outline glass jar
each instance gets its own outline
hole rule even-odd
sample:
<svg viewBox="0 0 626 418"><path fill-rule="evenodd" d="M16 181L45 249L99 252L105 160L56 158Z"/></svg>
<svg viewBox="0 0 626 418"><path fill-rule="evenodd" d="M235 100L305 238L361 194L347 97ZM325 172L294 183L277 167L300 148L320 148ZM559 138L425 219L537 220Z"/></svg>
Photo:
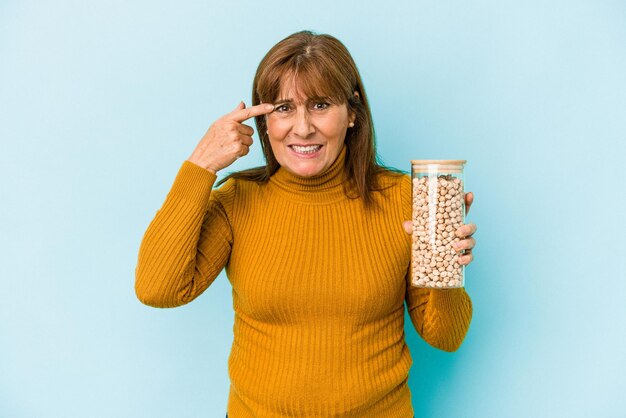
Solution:
<svg viewBox="0 0 626 418"><path fill-rule="evenodd" d="M462 240L454 233L465 221L465 209L463 169L467 160L412 160L412 216L413 230L412 234L411 279L412 286L432 288L455 288L464 287L464 265L458 264L458 258L465 252L454 249L452 245Z"/></svg>

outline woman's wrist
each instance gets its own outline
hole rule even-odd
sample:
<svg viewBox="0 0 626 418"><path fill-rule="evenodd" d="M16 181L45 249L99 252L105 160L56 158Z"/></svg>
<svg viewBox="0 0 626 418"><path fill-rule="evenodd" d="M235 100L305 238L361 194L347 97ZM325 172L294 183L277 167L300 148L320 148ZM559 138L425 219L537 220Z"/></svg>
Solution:
<svg viewBox="0 0 626 418"><path fill-rule="evenodd" d="M201 162L196 160L192 157L191 157L186 160L210 172L215 175L217 175L216 174L218 170L216 170L209 165L200 163Z"/></svg>

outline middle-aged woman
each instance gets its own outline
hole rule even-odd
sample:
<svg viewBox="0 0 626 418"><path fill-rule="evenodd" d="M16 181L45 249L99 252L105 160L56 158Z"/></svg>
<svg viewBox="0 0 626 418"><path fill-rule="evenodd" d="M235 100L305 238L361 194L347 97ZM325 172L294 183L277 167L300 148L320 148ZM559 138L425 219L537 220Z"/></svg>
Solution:
<svg viewBox="0 0 626 418"><path fill-rule="evenodd" d="M242 104L213 123L188 159L184 161L163 204L146 231L139 250L135 288L139 300L154 307L174 307L190 302L208 288L225 266L232 289L234 315L234 338L227 366L231 383L227 411L231 418L264 417L312 417L409 418L414 416L407 379L412 360L404 335L404 303L417 333L433 347L452 352L460 347L472 317L472 303L465 289L426 289L410 285L411 176L377 164L372 118L365 90L354 61L345 46L334 37L305 31L290 35L271 48L258 66L253 85L251 108ZM228 175L213 189L217 173L248 153L254 129L242 123L253 116L267 165ZM461 265L471 262L476 225L466 224L457 229ZM465 195L466 209L472 204L471 193Z"/></svg>

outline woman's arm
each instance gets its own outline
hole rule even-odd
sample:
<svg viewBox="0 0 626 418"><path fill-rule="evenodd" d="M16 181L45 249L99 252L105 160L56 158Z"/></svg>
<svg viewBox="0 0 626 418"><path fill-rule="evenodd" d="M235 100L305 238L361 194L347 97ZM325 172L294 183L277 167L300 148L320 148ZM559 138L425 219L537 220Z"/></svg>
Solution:
<svg viewBox="0 0 626 418"><path fill-rule="evenodd" d="M135 289L137 297L144 304L162 308L179 306L190 302L202 293L215 279L225 266L230 255L233 237L230 221L225 208L232 204L234 197L234 184L228 180L219 190L211 190L217 175L189 161L185 161L179 171L173 185L164 202L147 229L141 242L135 274Z"/></svg>
<svg viewBox="0 0 626 418"><path fill-rule="evenodd" d="M406 285L406 293L405 300L411 320L417 332L427 343L436 348L449 352L456 351L462 343L469 328L472 316L472 302L464 288L440 289L421 288L411 285L411 274L412 268L410 264L405 277ZM411 219L412 211L411 177L407 175L402 180L401 185L402 215L404 219ZM470 259L460 261L464 264L471 262L471 249L475 243L473 237L462 241L462 249L466 249L466 257L470 257ZM474 224L460 226L458 233L464 236L472 234L476 229ZM412 221L405 221L404 226L408 239L407 245L411 246L410 239L412 228ZM466 201L466 211L473 201L473 194L468 194Z"/></svg>
<svg viewBox="0 0 626 418"><path fill-rule="evenodd" d="M469 328L472 316L472 302L464 288L446 289L433 289L413 287L410 283L410 277L407 273L407 284L406 303L410 318L417 332L427 343L436 348L449 352L456 351L461 345Z"/></svg>

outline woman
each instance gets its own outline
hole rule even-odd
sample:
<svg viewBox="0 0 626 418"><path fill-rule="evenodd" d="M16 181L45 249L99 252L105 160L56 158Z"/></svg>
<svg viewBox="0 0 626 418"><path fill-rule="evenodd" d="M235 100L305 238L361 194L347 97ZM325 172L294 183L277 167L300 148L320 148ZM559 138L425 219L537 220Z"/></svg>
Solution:
<svg viewBox="0 0 626 418"><path fill-rule="evenodd" d="M423 289L410 286L411 176L377 165L372 120L366 95L357 69L347 49L336 38L304 31L291 35L274 46L260 62L253 84L253 106L247 109L243 103L211 125L188 160L184 161L163 205L147 229L141 245L136 272L136 294L143 303L158 307L175 307L189 302L202 293L225 267L233 289L234 339L228 364L231 384L227 410L232 418L257 417L414 417L407 379L412 360L404 336L404 302L417 332L430 344L445 351L455 351L464 339L473 313L470 299L464 289ZM242 122L254 116L267 165L229 175L212 190L218 172L249 152L254 130ZM476 226L470 223L459 228L463 265L471 262ZM473 199L468 193L465 204L468 209Z"/></svg>

